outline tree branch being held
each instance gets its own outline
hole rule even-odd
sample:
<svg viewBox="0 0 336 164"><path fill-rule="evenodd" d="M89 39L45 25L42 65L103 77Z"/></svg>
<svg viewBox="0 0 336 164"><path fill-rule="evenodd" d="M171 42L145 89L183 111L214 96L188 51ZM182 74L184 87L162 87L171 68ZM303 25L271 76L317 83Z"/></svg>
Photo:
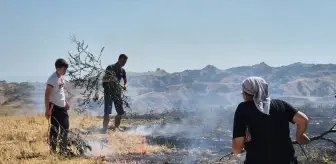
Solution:
<svg viewBox="0 0 336 164"><path fill-rule="evenodd" d="M104 96L99 97L100 93L104 93L100 86L101 86L101 82L105 82L111 84L115 87L114 89L118 90L122 90L126 87L121 86L113 72L107 69L103 69L100 58L104 49L104 46L101 50L99 55L97 56L92 53L88 51L88 45L84 45L84 41L77 41L76 37L72 37L71 41L75 43L77 52L73 53L69 52L70 69L69 72L70 81L74 86L76 88L85 89L81 94L83 95L83 102L84 103L80 104L85 106L89 104L93 101L97 104L102 105L104 102ZM128 97L122 93L121 99L124 105L129 108ZM126 79L126 83L125 84L127 89L127 81L126 76L124 80Z"/></svg>

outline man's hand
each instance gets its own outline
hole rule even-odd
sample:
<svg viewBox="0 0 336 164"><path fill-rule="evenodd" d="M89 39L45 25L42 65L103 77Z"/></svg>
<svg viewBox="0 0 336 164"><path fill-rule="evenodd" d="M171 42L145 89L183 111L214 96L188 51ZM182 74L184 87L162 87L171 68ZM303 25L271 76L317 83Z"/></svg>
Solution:
<svg viewBox="0 0 336 164"><path fill-rule="evenodd" d="M70 108L70 106L68 102L67 101L65 107L68 111Z"/></svg>
<svg viewBox="0 0 336 164"><path fill-rule="evenodd" d="M308 144L310 141L309 137L305 134L301 134L303 135L296 136L296 139L299 144Z"/></svg>
<svg viewBox="0 0 336 164"><path fill-rule="evenodd" d="M51 115L51 111L50 110L46 110L45 112L45 116L47 120L49 120Z"/></svg>
<svg viewBox="0 0 336 164"><path fill-rule="evenodd" d="M125 83L123 89L126 90L127 90L128 86L127 82L126 85Z"/></svg>
<svg viewBox="0 0 336 164"><path fill-rule="evenodd" d="M49 98L51 94L53 87L52 85L48 84L45 91L45 116L47 119L48 120L50 119L51 113L50 109L49 108L50 103Z"/></svg>

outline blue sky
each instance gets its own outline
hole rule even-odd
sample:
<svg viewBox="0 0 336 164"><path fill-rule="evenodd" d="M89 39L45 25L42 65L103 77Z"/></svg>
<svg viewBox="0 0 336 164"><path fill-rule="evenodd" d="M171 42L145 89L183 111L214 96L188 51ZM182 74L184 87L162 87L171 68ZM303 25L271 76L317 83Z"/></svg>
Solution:
<svg viewBox="0 0 336 164"><path fill-rule="evenodd" d="M0 79L15 80L31 80L44 81L54 70L54 62L58 57L68 58L68 51L73 51L76 46L69 41L70 35L75 34L78 39L85 40L89 45L89 51L98 52L105 45L105 50L102 58L104 67L116 61L118 54L125 53L130 57L125 69L129 71L141 72L163 68L169 72L173 72L188 69L199 69L210 64L222 69L238 66L256 64L263 61L272 66L288 65L295 62L314 63L336 63L336 20L336 1L332 0L315 1L317 0L283 0L279 1L261 0L252 0L248 1L238 0L141 0L104 0L98 1L80 0L60 0L56 1L38 0L1 0L0 5L0 53L1 57L0 66Z"/></svg>

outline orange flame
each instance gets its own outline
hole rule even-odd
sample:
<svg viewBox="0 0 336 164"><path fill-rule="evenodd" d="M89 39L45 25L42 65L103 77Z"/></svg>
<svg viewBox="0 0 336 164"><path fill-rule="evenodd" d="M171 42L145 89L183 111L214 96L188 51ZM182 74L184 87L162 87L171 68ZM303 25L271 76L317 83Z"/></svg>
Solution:
<svg viewBox="0 0 336 164"><path fill-rule="evenodd" d="M97 153L96 161L97 160L104 160L102 161L106 160L106 156L99 153Z"/></svg>
<svg viewBox="0 0 336 164"><path fill-rule="evenodd" d="M97 152L96 157L98 159L105 159L106 155L105 153L101 152Z"/></svg>
<svg viewBox="0 0 336 164"><path fill-rule="evenodd" d="M146 139L143 135L142 137L144 139L142 139L140 147L136 150L138 151L136 152L144 154L147 152L148 152L148 148L147 144Z"/></svg>

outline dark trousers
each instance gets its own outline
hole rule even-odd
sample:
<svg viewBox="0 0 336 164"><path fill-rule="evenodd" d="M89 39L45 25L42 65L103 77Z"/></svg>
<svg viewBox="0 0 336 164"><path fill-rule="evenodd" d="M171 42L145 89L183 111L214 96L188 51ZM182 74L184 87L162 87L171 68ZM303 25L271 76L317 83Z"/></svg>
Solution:
<svg viewBox="0 0 336 164"><path fill-rule="evenodd" d="M56 149L58 142L58 138L57 140L58 134L60 137L60 142L59 146L61 151L63 151L67 149L67 145L68 141L67 139L69 127L69 118L67 110L65 107L60 107L53 104L50 104L50 110L52 110L51 119L50 131L49 138L49 143L53 151L56 151Z"/></svg>
<svg viewBox="0 0 336 164"><path fill-rule="evenodd" d="M123 108L123 104L122 100L121 93L117 93L113 91L110 87L106 86L105 88L104 86L104 115L108 115L112 113L112 104L114 103L115 108L118 115L122 115L126 113L125 112Z"/></svg>
<svg viewBox="0 0 336 164"><path fill-rule="evenodd" d="M114 88L108 85L105 85L104 88L104 109L103 128L106 129L109 123L109 114L113 113L112 112L112 104L114 103L115 108L118 116L121 117L121 115L125 114L125 112L123 108L123 104L122 100L121 93L116 92ZM119 126L120 122L120 119L116 119L115 122L116 125L114 126Z"/></svg>

